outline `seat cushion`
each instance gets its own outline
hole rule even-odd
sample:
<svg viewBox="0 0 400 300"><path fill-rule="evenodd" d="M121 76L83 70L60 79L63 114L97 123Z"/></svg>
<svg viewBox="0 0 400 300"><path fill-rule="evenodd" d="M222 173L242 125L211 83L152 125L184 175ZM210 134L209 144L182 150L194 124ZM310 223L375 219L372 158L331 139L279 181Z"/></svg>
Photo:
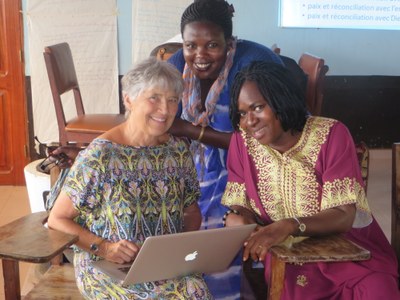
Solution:
<svg viewBox="0 0 400 300"><path fill-rule="evenodd" d="M100 134L124 122L125 120L125 115L121 114L85 114L85 115L74 118L68 121L66 127L66 131L70 132L89 133L98 133Z"/></svg>

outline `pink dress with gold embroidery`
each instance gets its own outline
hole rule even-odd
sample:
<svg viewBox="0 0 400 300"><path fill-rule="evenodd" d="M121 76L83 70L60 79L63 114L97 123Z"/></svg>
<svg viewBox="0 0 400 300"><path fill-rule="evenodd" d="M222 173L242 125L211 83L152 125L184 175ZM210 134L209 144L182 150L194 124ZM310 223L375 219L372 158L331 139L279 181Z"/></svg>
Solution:
<svg viewBox="0 0 400 300"><path fill-rule="evenodd" d="M295 216L310 216L329 208L352 203L356 204L357 212L353 227L346 235L351 240L371 251L372 258L368 261L335 263L312 263L301 265L288 265L285 274L285 287L282 299L400 299L400 295L397 286L397 261L393 250L378 224L373 217L367 202L353 140L347 128L340 122L332 119L309 116L299 141L294 147L282 154L267 146L259 144L257 140L248 136L243 132L236 132L232 137L228 157L228 183L221 203L228 205L240 205L250 209L267 224L278 220ZM269 278L269 270L266 266L266 279ZM266 263L268 267L270 257L267 257Z"/></svg>

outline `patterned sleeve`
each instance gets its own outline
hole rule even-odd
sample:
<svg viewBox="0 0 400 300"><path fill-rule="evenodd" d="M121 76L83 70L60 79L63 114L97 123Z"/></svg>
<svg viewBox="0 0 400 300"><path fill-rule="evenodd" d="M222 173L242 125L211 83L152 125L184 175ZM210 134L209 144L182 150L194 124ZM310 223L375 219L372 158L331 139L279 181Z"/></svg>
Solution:
<svg viewBox="0 0 400 300"><path fill-rule="evenodd" d="M342 205L355 203L358 209L369 213L369 209L366 197L357 156L353 139L347 128L341 122L336 122L333 126L324 145L321 150L322 160L321 158L322 180L322 191L321 208L322 210Z"/></svg>
<svg viewBox="0 0 400 300"><path fill-rule="evenodd" d="M252 209L247 199L246 193L245 182L245 176L242 155L241 151L245 150L243 140L238 132L234 132L231 138L231 141L229 146L227 162L228 177L228 181L221 202L224 205L228 206L237 205L242 206L252 211Z"/></svg>
<svg viewBox="0 0 400 300"><path fill-rule="evenodd" d="M93 213L93 210L101 205L102 193L102 182L104 182L102 177L104 173L101 167L100 157L96 157L95 153L101 152L98 148L97 150L91 144L84 150L80 152L73 165L63 186L63 190L71 199L75 208L84 216L87 213Z"/></svg>

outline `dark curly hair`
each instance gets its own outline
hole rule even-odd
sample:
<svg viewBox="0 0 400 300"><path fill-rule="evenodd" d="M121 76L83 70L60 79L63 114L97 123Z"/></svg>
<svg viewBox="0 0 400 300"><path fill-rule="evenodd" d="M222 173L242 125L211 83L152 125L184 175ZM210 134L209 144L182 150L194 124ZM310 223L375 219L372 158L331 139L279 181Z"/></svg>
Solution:
<svg viewBox="0 0 400 300"><path fill-rule="evenodd" d="M182 15L181 20L181 33L183 36L183 32L186 25L193 22L200 21L210 22L215 24L219 26L223 29L225 39L228 39L232 37L232 20L234 9L232 5L227 2L223 0L197 0L186 8Z"/></svg>
<svg viewBox="0 0 400 300"><path fill-rule="evenodd" d="M238 99L242 86L247 81L255 82L261 94L279 120L284 131L302 131L306 122L306 120L309 114L305 105L304 93L289 70L285 67L279 64L265 61L254 61L237 73L231 88L230 118L234 129L238 131L240 119L238 108Z"/></svg>

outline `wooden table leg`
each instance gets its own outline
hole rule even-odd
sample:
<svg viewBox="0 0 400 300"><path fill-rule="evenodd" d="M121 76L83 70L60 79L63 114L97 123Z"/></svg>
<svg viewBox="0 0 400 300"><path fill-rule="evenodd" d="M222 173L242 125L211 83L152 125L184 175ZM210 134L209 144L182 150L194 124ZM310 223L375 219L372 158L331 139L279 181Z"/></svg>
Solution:
<svg viewBox="0 0 400 300"><path fill-rule="evenodd" d="M4 287L5 299L8 300L20 300L21 298L20 284L19 271L19 262L15 260L2 259L3 274L4 282Z"/></svg>
<svg viewBox="0 0 400 300"><path fill-rule="evenodd" d="M285 269L285 262L284 262L279 259L273 254L271 257L271 267L270 265L271 275L270 284L268 294L268 300L280 300L284 285Z"/></svg>

